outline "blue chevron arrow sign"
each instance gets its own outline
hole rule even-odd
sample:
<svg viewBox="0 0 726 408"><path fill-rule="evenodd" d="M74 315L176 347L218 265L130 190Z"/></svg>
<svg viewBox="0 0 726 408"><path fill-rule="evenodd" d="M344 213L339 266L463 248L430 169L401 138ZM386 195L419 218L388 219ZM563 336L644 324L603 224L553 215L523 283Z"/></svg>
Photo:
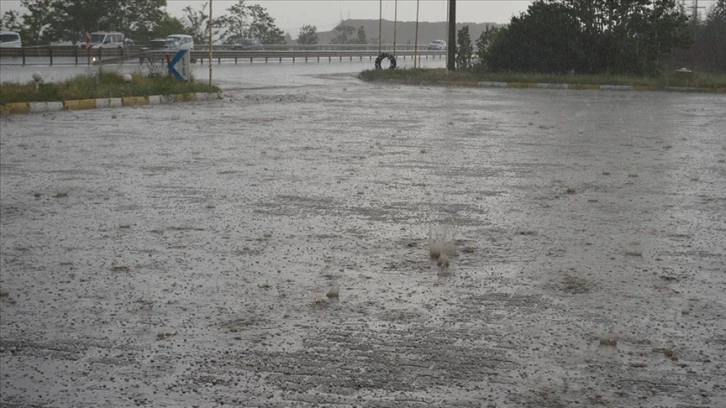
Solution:
<svg viewBox="0 0 726 408"><path fill-rule="evenodd" d="M187 52L188 51L184 49L179 51L178 51L174 57L168 64L168 69L171 74L178 80L185 80L185 78L176 70L174 66L180 61Z"/></svg>

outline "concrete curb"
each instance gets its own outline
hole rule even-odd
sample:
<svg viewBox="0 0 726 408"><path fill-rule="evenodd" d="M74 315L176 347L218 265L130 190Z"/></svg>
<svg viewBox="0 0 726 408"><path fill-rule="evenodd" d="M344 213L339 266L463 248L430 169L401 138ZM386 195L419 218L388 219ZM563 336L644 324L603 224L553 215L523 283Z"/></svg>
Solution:
<svg viewBox="0 0 726 408"><path fill-rule="evenodd" d="M0 114L53 112L53 111L113 108L127 106L134 106L167 104L180 102L199 101L208 101L222 99L222 94L221 93L195 93L164 95L140 96L136 96L116 98L105 98L61 101L41 102L23 102L0 104Z"/></svg>
<svg viewBox="0 0 726 408"><path fill-rule="evenodd" d="M722 93L726 93L726 89L718 88L678 87L670 87L660 88L656 86L646 85L608 85L586 84L547 83L530 83L508 82L482 81L477 83L477 86L483 88L532 88L549 89L572 90L597 90L620 91L653 91L688 92Z"/></svg>

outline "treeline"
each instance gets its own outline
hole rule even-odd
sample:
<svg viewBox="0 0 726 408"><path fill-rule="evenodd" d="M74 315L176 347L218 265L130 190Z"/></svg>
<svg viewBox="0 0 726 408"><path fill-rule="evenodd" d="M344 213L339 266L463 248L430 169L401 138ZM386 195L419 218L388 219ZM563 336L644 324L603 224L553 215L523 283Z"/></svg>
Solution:
<svg viewBox="0 0 726 408"><path fill-rule="evenodd" d="M167 0L21 0L21 5L26 11L23 15L14 10L6 11L0 21L0 29L20 32L24 45L45 45L58 42L81 42L86 32L101 31L119 31L124 33L127 38L139 42L144 42L153 38L163 38L170 34L180 33L192 35L197 43L207 43L209 36L209 26L208 3L204 3L200 8L186 7L182 18L173 17L166 12ZM248 5L244 0L240 0L226 9L226 14L214 16L212 29L215 40L226 42L232 42L240 38L256 39L265 44L278 44L286 41L285 33L277 27L274 20L261 5Z"/></svg>
<svg viewBox="0 0 726 408"><path fill-rule="evenodd" d="M652 75L658 73L668 61L681 62L688 56L694 65L692 49L698 50L697 54L701 59L699 68L711 71L726 72L726 0L719 0L708 12L704 22L690 23L684 4L671 0L537 0L530 5L527 11L512 19L507 27L485 29L472 47L467 27L459 31L457 42L457 66L461 69L473 69L496 72L505 71L552 73L594 73Z"/></svg>

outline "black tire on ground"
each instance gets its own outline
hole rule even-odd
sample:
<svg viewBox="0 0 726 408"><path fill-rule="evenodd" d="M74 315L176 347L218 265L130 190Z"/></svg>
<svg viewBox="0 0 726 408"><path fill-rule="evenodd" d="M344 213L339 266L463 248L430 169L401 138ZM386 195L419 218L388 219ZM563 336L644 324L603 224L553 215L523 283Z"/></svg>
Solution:
<svg viewBox="0 0 726 408"><path fill-rule="evenodd" d="M381 53L377 58L375 61L375 68L376 70L380 70L382 69L381 64L382 60L386 58L388 58L390 62L390 66L389 69L395 69L397 64L396 63L396 59L394 55L389 53Z"/></svg>

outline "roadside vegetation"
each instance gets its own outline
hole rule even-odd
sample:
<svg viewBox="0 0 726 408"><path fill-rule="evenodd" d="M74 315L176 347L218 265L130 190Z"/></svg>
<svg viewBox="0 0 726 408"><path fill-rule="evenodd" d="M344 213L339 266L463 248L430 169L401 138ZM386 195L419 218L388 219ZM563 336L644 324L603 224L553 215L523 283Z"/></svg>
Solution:
<svg viewBox="0 0 726 408"><path fill-rule="evenodd" d="M177 81L161 75L134 75L128 84L120 73L102 72L94 75L82 75L62 82L37 84L32 81L27 83L7 82L0 83L0 104L16 102L27 102L60 101L103 98L114 98L130 96L167 95L201 92L220 92L219 88L205 83Z"/></svg>
<svg viewBox="0 0 726 408"><path fill-rule="evenodd" d="M188 6L183 9L181 19L170 15L167 10L167 0L20 0L21 11L10 9L0 16L0 29L19 32L24 46L48 45L54 43L82 43L86 32L103 31L112 28L125 34L126 39L137 44L144 44L155 38L164 38L172 34L187 34L192 36L197 44L206 44L209 40L209 2L195 2L197 7ZM214 37L229 45L239 38L257 39L263 44L284 44L286 40L285 32L276 25L275 20L264 7L242 0L238 0L225 9L226 13L216 15L212 22Z"/></svg>
<svg viewBox="0 0 726 408"><path fill-rule="evenodd" d="M669 70L673 71L682 67L705 72L726 72L726 1L719 0L708 9L705 21L688 15L688 10L674 0L621 0L586 2L571 0L539 0L532 3L526 12L512 18L509 26L486 29L476 41L475 70L489 72L538 72L648 76L657 76ZM472 46L458 44L456 53L471 53ZM459 31L460 38L469 36ZM459 60L466 61L468 56L461 56ZM459 64L462 69L468 66Z"/></svg>
<svg viewBox="0 0 726 408"><path fill-rule="evenodd" d="M455 47L455 71L411 69L362 72L361 78L365 80L394 80L409 83L458 85L474 85L481 81L504 82L519 84L544 83L563 83L579 85L628 85L659 89L670 87L685 87L726 92L726 0L717 0L707 11L704 19L692 18L683 4L672 0L619 0L586 2L571 0L535 0L525 12L513 18L508 26L486 28L472 45L467 25L459 30Z"/></svg>
<svg viewBox="0 0 726 408"><path fill-rule="evenodd" d="M640 86L658 89L664 89L668 87L680 87L699 88L700 90L726 92L726 74L715 74L696 72L685 73L673 72L665 73L655 76L616 75L602 74L550 74L506 72L486 72L471 70L448 71L443 69L407 69L385 70L371 70L363 71L359 77L367 81L391 81L417 85L475 86L480 82L503 82L519 84L550 83L554 84L595 85L623 85Z"/></svg>

